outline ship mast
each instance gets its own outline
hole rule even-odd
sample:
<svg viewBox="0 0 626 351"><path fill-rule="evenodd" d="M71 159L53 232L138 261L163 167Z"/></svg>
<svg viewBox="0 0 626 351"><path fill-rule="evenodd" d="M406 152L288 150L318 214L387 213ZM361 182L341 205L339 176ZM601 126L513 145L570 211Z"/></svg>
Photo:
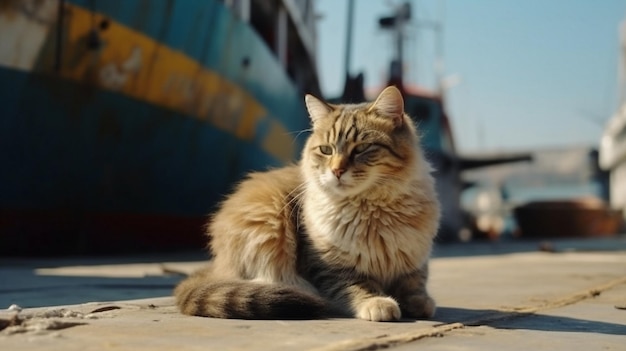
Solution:
<svg viewBox="0 0 626 351"><path fill-rule="evenodd" d="M347 17L346 40L346 47L344 61L344 71L346 76L350 76L350 68L352 52L352 41L354 10L354 0L349 0L348 3Z"/></svg>
<svg viewBox="0 0 626 351"><path fill-rule="evenodd" d="M626 18L620 24L619 30L620 44L620 61L618 69L619 74L618 103L618 108L621 108L626 105Z"/></svg>
<svg viewBox="0 0 626 351"><path fill-rule="evenodd" d="M348 4L346 34L346 41L344 61L345 78L344 87L341 99L344 102L359 102L365 100L364 85L364 74L361 72L354 76L351 73L351 67L350 67L352 55L352 37L354 10L355 3L354 0L349 0Z"/></svg>
<svg viewBox="0 0 626 351"><path fill-rule="evenodd" d="M379 24L382 29L390 30L395 37L395 56L391 61L389 74L388 85L394 85L402 90L403 86L403 68L405 25L411 20L411 3L406 2L396 7L394 14L390 16L381 17L379 20Z"/></svg>
<svg viewBox="0 0 626 351"><path fill-rule="evenodd" d="M378 23L382 29L391 31L394 37L395 47L395 56L391 61L388 84L393 84L402 89L404 73L404 41L406 34L406 26L411 21L413 9L410 0L396 7L393 15L380 18ZM435 70L436 88L442 96L445 88L443 82L444 67L443 52L443 26L444 0L439 0L439 20L416 20L416 27L430 29L435 32Z"/></svg>

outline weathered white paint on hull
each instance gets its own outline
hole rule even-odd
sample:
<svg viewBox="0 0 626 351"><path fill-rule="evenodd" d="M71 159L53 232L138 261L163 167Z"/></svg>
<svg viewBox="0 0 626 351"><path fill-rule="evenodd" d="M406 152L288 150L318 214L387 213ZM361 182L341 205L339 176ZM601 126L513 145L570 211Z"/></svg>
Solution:
<svg viewBox="0 0 626 351"><path fill-rule="evenodd" d="M4 66L16 69L28 71L32 70L34 66L48 34L57 18L59 0L46 0L42 1L28 0L14 1L10 4L0 9L0 32L3 38L0 42L0 66Z"/></svg>

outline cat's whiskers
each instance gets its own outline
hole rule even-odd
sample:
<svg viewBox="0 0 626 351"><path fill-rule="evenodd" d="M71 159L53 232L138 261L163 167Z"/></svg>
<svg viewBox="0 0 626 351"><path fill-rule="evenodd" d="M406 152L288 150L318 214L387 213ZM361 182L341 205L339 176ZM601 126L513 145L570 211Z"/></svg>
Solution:
<svg viewBox="0 0 626 351"><path fill-rule="evenodd" d="M297 186L292 190L284 196L284 199L289 199L289 200L285 202L284 206L281 208L279 212L283 212L288 206L291 206L292 210L292 212L290 212L290 215L293 215L293 209L297 206L292 206L295 205L293 204L298 202L300 198L304 193L306 188L305 186L305 182L303 182Z"/></svg>
<svg viewBox="0 0 626 351"><path fill-rule="evenodd" d="M287 132L286 135L291 135L296 134L292 141L292 146L296 141L303 133L312 132L313 132L313 128L308 128L299 131Z"/></svg>
<svg viewBox="0 0 626 351"><path fill-rule="evenodd" d="M291 210L289 214L290 218L295 218L295 222L296 230L299 230L300 226L300 218L299 213L302 207L297 205L300 201L306 191L307 186L307 182L304 181L296 187L285 196L285 198L290 198L281 209L281 213L287 206L291 206ZM294 211L298 211L299 212L294 215Z"/></svg>

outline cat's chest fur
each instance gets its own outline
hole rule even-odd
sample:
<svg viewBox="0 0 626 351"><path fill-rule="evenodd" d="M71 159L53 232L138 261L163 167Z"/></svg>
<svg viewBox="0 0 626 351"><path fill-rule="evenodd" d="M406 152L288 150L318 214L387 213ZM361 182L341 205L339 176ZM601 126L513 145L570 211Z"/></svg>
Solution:
<svg viewBox="0 0 626 351"><path fill-rule="evenodd" d="M420 201L411 193L402 195L395 199L373 199L355 198L336 201L320 193L314 193L307 196L307 202L304 207L305 224L313 246L325 262L332 266L353 269L358 273L372 277L382 282L389 282L404 274L410 273L424 264L430 254L432 237L427 228L420 228Z"/></svg>

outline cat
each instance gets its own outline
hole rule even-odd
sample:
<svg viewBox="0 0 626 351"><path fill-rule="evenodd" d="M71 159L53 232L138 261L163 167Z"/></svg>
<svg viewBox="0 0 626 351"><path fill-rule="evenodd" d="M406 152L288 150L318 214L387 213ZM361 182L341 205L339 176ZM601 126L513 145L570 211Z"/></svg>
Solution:
<svg viewBox="0 0 626 351"><path fill-rule="evenodd" d="M207 226L212 258L208 266L194 273L179 284L174 291L178 307L183 314L221 318L252 319L303 319L333 316L348 316L375 321L392 321L404 318L431 318L436 307L426 288L429 256L439 224L440 208L430 167L419 144L419 135L411 118L404 113L403 97L397 88L390 86L383 90L374 102L357 104L329 104L311 95L306 95L305 102L312 124L312 131L305 144L299 164L249 175L221 205Z"/></svg>

